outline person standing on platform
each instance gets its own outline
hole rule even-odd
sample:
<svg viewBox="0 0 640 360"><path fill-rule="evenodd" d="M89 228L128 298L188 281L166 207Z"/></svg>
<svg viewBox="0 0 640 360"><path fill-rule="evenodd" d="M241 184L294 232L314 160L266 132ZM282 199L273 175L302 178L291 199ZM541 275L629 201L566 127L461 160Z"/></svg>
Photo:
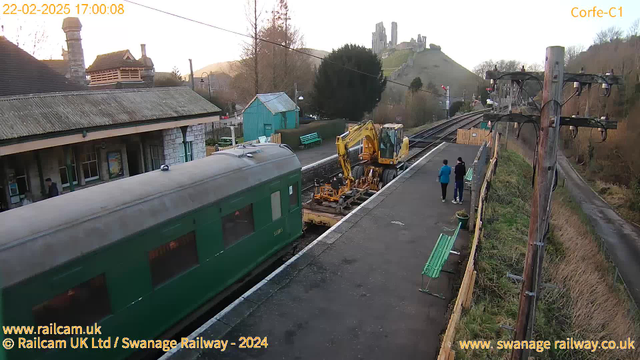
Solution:
<svg viewBox="0 0 640 360"><path fill-rule="evenodd" d="M438 180L440 182L442 191L442 202L444 203L446 200L446 192L447 188L450 178L451 171L451 167L448 166L448 160L445 159L439 173Z"/></svg>
<svg viewBox="0 0 640 360"><path fill-rule="evenodd" d="M453 198L452 203L457 204L462 204L463 200L464 182L464 177L466 174L466 167L464 162L463 162L461 157L458 157L456 166L454 170L455 176L455 183L454 194Z"/></svg>
<svg viewBox="0 0 640 360"><path fill-rule="evenodd" d="M54 182L52 182L51 178L47 178L45 181L48 189L48 198L51 198L59 195L59 190L58 192L57 184Z"/></svg>

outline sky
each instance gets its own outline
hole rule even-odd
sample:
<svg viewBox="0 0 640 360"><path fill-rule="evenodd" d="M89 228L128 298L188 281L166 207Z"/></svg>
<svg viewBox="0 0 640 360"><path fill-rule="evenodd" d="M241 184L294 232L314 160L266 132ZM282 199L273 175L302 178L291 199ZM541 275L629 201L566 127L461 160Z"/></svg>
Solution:
<svg viewBox="0 0 640 360"><path fill-rule="evenodd" d="M496 0L492 1L360 0L289 0L292 22L303 34L306 47L329 51L350 43L371 47L371 36L377 22L384 22L389 41L391 36L391 21L398 22L398 42L408 41L420 34L427 37L427 43L439 44L445 53L457 62L470 70L484 60L512 59L528 63L543 63L546 46L592 45L595 33L613 25L626 31L634 20L640 17L640 0L624 0L591 2L579 0L541 0L530 2ZM102 4L124 4L124 14L108 15L80 15L85 62L87 68L99 54L129 49L136 58L140 58L140 44L146 44L147 55L153 59L156 71L170 71L176 65L183 75L189 72L189 59L193 60L194 71L212 63L239 59L243 42L249 39L147 9L119 0L107 1ZM248 32L245 0L135 0L140 3L213 25L242 33ZM11 40L19 32L24 36L44 29L47 35L47 42L35 55L40 59L61 59L61 47L66 47L64 34L61 29L62 21L66 16L73 16L79 1L67 0L71 7L72 15L3 15L0 7L0 23L4 28L4 35ZM617 17L589 18L572 17L572 8L591 10L594 5L607 13L612 6ZM262 19L266 20L276 0L258 0L258 7L262 12ZM28 0L40 7L44 1ZM23 0L15 0L20 8Z"/></svg>

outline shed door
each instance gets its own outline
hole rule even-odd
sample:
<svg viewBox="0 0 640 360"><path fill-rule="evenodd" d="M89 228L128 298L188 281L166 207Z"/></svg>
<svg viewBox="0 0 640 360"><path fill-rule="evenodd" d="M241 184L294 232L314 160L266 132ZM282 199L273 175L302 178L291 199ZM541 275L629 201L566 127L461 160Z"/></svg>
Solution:
<svg viewBox="0 0 640 360"><path fill-rule="evenodd" d="M268 137L272 135L273 133L273 131L272 124L264 124L264 135Z"/></svg>

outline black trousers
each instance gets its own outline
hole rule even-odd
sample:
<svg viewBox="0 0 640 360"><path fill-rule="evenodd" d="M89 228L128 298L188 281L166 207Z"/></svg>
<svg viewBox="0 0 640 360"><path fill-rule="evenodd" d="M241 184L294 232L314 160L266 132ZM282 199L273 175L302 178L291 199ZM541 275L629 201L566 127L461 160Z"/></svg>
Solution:
<svg viewBox="0 0 640 360"><path fill-rule="evenodd" d="M446 194L448 183L441 183L442 194L442 198L443 200L446 199Z"/></svg>

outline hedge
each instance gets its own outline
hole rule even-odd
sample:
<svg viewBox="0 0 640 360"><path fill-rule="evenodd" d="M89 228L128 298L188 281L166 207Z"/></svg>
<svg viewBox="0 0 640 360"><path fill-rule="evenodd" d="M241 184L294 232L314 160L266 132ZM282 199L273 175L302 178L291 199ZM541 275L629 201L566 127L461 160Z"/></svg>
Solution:
<svg viewBox="0 0 640 360"><path fill-rule="evenodd" d="M278 130L275 132L282 134L281 142L295 148L300 147L300 137L312 133L317 133L322 138L323 142L329 141L333 143L335 141L335 137L345 132L345 119L336 119L332 120L314 121L308 124L300 124L299 128L295 129L288 129Z"/></svg>

